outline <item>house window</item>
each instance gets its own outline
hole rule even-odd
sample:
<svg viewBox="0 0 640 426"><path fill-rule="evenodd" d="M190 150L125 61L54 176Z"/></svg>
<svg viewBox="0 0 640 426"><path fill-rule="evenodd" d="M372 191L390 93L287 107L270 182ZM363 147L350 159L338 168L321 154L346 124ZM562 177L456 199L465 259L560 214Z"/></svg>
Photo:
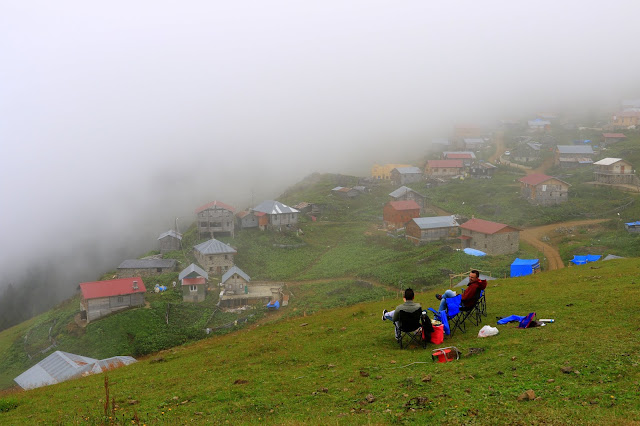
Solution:
<svg viewBox="0 0 640 426"><path fill-rule="evenodd" d="M197 286L195 285L190 285L189 289L191 293L192 292L197 292Z"/></svg>
<svg viewBox="0 0 640 426"><path fill-rule="evenodd" d="M162 272L162 268L156 268L156 272L161 273Z"/></svg>
<svg viewBox="0 0 640 426"><path fill-rule="evenodd" d="M120 303L124 303L124 297L122 296L118 296L117 298L117 302Z"/></svg>
<svg viewBox="0 0 640 426"><path fill-rule="evenodd" d="M228 260L228 255L224 255L224 259L227 260Z"/></svg>

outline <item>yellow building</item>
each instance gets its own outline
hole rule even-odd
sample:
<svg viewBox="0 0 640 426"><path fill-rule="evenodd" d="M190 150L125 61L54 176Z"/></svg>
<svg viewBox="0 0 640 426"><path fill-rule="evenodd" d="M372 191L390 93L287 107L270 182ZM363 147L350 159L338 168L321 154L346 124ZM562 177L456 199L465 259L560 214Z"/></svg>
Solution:
<svg viewBox="0 0 640 426"><path fill-rule="evenodd" d="M391 171L396 168L403 167L412 167L411 165L403 164L386 164L382 165L374 164L371 170L371 176L376 179L383 180L390 180L391 176Z"/></svg>

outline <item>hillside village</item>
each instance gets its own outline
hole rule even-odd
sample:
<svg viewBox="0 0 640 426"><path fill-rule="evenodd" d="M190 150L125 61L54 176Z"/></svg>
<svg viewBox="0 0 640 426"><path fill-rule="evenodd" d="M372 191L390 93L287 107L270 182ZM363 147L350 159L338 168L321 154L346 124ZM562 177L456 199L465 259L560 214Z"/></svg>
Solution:
<svg viewBox="0 0 640 426"><path fill-rule="evenodd" d="M420 291L454 285L468 269L479 269L490 278L527 275L564 266L563 262L577 265L609 257L627 256L635 251L635 239L619 251L613 243L593 245L593 239L578 239L574 245L567 238L596 232L619 238L622 232L633 238L640 228L640 210L635 202L640 186L633 167L640 159L638 130L640 100L612 114L608 122L597 128L582 129L579 124L547 112L523 121L504 120L494 127L456 126L448 137L434 139L409 163L372 164L370 176L313 175L288 189L279 200L266 200L242 210L217 199L193 208L193 225L186 229L159 230L157 248L138 259L123 259L115 271L107 273L98 281L79 283L79 310L69 309L70 329L79 337L89 328L142 308L164 313L167 327L183 316L193 319L184 335L137 348L134 353L114 353L110 347L90 356L143 355L181 343L225 332L279 310L276 315L308 315L318 308L297 304L299 284L316 280L349 280L345 287L383 288L386 293L370 292L372 300L410 286ZM22 364L32 364L57 349L69 350L62 339L53 338L50 330L45 349L27 353L30 359ZM534 245L524 238L528 228L555 223L555 235L546 235ZM599 219L612 220L608 228L574 228L569 223L577 218L588 219L596 227ZM563 258L559 262L547 260L554 255ZM372 264L365 259L369 250Z"/></svg>

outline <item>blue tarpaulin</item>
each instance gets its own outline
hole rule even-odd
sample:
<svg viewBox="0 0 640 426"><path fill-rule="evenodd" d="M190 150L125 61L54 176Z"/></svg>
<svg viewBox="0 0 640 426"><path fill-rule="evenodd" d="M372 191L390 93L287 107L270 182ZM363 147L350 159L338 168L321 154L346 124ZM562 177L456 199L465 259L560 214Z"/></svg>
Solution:
<svg viewBox="0 0 640 426"><path fill-rule="evenodd" d="M271 302L266 305L267 308L272 309L279 309L280 305L279 301L277 299L275 302Z"/></svg>
<svg viewBox="0 0 640 426"><path fill-rule="evenodd" d="M485 256L486 254L486 253L479 250L474 249L470 248L465 248L463 251L467 254L475 256Z"/></svg>
<svg viewBox="0 0 640 426"><path fill-rule="evenodd" d="M511 272L510 276L515 277L524 276L532 274L534 269L539 269L540 267L539 259L524 259L516 258L511 265Z"/></svg>
<svg viewBox="0 0 640 426"><path fill-rule="evenodd" d="M594 262L600 259L602 257L599 255L583 255L579 256L574 254L574 258L570 261L576 265L580 265L592 262Z"/></svg>

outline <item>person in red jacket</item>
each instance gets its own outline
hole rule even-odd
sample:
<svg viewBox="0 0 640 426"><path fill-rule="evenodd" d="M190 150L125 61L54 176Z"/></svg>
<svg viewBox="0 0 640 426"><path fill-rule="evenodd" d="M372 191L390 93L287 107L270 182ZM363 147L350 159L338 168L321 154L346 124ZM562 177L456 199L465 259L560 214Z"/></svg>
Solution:
<svg viewBox="0 0 640 426"><path fill-rule="evenodd" d="M461 306L465 308L472 308L477 301L480 295L480 291L485 289L488 281L479 279L479 271L473 269L469 274L469 282L466 289L463 291L461 299ZM446 310L446 299L457 296L456 292L447 289L442 295L436 293L436 298L442 301L438 310L442 311Z"/></svg>

